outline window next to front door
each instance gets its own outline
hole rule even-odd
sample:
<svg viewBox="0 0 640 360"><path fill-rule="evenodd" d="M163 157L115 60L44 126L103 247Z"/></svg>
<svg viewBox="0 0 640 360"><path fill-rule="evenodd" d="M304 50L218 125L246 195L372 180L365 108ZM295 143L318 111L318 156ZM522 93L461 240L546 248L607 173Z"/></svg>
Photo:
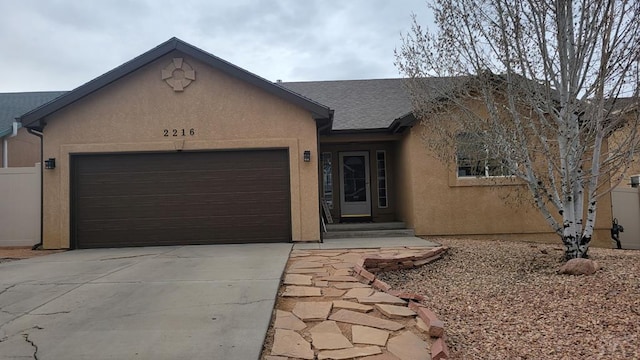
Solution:
<svg viewBox="0 0 640 360"><path fill-rule="evenodd" d="M376 153L377 179L378 203L378 208L388 208L387 178L386 159L386 152L383 150L377 150Z"/></svg>
<svg viewBox="0 0 640 360"><path fill-rule="evenodd" d="M323 152L321 155L322 177L322 186L323 192L322 196L324 200L330 209L333 209L333 177L332 173L333 169L332 164L332 152Z"/></svg>

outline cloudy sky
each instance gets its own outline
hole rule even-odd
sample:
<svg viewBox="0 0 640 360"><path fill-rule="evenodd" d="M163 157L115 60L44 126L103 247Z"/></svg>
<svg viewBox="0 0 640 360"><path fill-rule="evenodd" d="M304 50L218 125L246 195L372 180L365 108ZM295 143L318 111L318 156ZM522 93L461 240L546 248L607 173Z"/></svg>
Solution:
<svg viewBox="0 0 640 360"><path fill-rule="evenodd" d="M0 58L0 92L70 90L137 56L174 36L270 80L297 81L378 78L399 77L394 64L393 50L400 45L400 34L409 31L412 12L427 27L432 21L424 0L166 0L0 0L0 14L4 14L0 26L0 42L3 46Z"/></svg>

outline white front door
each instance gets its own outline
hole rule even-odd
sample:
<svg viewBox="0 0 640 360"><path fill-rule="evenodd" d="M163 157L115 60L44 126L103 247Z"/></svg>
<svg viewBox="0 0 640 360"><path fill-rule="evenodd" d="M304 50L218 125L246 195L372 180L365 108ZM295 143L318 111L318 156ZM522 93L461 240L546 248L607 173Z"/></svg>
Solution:
<svg viewBox="0 0 640 360"><path fill-rule="evenodd" d="M340 208L342 217L348 217L371 216L370 176L369 165L369 153L366 151L359 151L355 152L343 152L339 153L340 187Z"/></svg>

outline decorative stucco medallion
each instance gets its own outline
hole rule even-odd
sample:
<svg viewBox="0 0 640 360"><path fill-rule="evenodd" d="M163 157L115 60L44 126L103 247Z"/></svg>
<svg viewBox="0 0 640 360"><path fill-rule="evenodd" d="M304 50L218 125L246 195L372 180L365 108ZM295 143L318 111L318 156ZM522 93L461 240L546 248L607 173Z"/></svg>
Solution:
<svg viewBox="0 0 640 360"><path fill-rule="evenodd" d="M195 81L195 72L192 67L181 58L173 58L171 63L166 67L162 71L162 78L168 85L172 87L174 91L179 92L183 91L192 81Z"/></svg>

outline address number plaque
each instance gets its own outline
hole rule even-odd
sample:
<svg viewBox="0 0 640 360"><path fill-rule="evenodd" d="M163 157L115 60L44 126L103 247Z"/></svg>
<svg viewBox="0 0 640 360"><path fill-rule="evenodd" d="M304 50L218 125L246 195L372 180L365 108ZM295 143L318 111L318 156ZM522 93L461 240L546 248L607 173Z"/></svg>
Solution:
<svg viewBox="0 0 640 360"><path fill-rule="evenodd" d="M187 129L184 128L180 129L163 129L163 136L166 137L178 137L193 136L196 134L196 130L193 128Z"/></svg>

